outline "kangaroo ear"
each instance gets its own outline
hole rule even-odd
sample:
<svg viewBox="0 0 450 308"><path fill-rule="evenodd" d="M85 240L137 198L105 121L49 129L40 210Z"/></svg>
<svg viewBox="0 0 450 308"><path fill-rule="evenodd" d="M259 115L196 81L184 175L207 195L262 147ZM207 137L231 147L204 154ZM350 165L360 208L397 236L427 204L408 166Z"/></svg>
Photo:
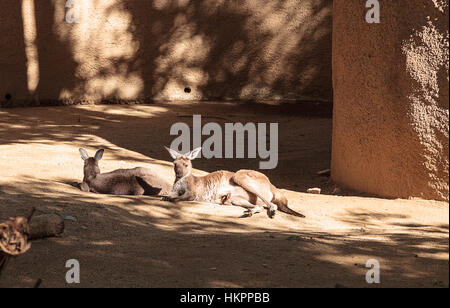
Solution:
<svg viewBox="0 0 450 308"><path fill-rule="evenodd" d="M189 160L193 160L194 159L198 156L202 149L200 146L199 148L197 148L193 150L185 155Z"/></svg>
<svg viewBox="0 0 450 308"><path fill-rule="evenodd" d="M96 161L100 161L102 159L104 151L104 149L101 149L97 151L94 157Z"/></svg>
<svg viewBox="0 0 450 308"><path fill-rule="evenodd" d="M179 157L182 155L180 154L174 150L171 149L167 147L164 147L169 153L174 160L175 160Z"/></svg>
<svg viewBox="0 0 450 308"><path fill-rule="evenodd" d="M89 156L86 150L82 148L79 148L79 150L81 157L83 160L84 161L90 158L89 157Z"/></svg>

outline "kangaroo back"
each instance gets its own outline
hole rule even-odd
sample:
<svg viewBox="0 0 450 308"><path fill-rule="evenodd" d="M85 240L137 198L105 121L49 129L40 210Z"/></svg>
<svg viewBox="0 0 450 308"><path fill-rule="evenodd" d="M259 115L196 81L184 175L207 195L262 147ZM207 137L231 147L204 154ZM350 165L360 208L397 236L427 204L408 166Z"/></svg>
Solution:
<svg viewBox="0 0 450 308"><path fill-rule="evenodd" d="M79 151L84 162L84 166L83 170L84 174L83 182L79 187L84 191L89 191L103 194L126 195L156 195L162 191L167 192L170 190L170 184L162 179L151 171L152 170L144 168L124 169L120 169L107 173L100 173L99 162L102 158L104 150L102 149L96 152L95 157L89 157L87 151L81 148Z"/></svg>
<svg viewBox="0 0 450 308"><path fill-rule="evenodd" d="M155 176L151 172L151 170L143 168L135 168L133 169L120 169L107 173L100 174L95 177L95 179L91 180L89 184L97 193L120 195L158 195L162 190L167 191L170 184L166 183Z"/></svg>

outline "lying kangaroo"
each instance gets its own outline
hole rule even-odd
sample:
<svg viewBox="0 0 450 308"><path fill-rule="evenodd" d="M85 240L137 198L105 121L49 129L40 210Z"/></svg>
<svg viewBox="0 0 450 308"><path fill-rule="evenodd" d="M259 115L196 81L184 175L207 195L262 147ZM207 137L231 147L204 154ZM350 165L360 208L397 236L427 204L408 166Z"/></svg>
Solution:
<svg viewBox="0 0 450 308"><path fill-rule="evenodd" d="M80 148L79 151L84 162L84 179L80 186L81 190L87 192L91 192L103 194L126 195L148 195L169 194L171 187L170 183L162 179L149 169L139 167L132 169L120 169L107 173L101 173L98 164L103 156L104 150L102 149L97 151L94 157L90 157L85 149Z"/></svg>
<svg viewBox="0 0 450 308"><path fill-rule="evenodd" d="M244 213L245 216L251 216L256 213L261 212L265 207L269 217L273 218L277 209L283 212L299 217L305 217L305 216L292 210L288 206L288 200L269 180L265 175L259 172L251 170L240 170L235 173L227 171L217 171L204 176L198 177L191 174L192 170L192 161L200 152L202 148L198 148L184 155L166 147L170 154L174 160L174 167L176 178L172 191L166 199L170 201L202 201L220 204L239 206L247 209Z"/></svg>

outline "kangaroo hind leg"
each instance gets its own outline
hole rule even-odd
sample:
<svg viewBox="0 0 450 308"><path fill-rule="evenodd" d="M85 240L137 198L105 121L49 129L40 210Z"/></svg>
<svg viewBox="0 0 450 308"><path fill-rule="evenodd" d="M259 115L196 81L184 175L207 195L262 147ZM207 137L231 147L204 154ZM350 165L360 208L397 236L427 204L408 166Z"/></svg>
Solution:
<svg viewBox="0 0 450 308"><path fill-rule="evenodd" d="M247 191L255 195L265 204L265 208L267 209L267 213L270 218L273 218L278 208L275 204L271 202L274 196L271 190L271 184L267 177L261 173L256 171L246 170L242 170L235 173L232 179L235 183Z"/></svg>
<svg viewBox="0 0 450 308"><path fill-rule="evenodd" d="M253 204L250 202L245 198L241 196L231 196L229 200L230 203L234 206L239 206L245 208L244 215L246 217L250 217L257 213L259 213L264 209L260 206L255 204Z"/></svg>

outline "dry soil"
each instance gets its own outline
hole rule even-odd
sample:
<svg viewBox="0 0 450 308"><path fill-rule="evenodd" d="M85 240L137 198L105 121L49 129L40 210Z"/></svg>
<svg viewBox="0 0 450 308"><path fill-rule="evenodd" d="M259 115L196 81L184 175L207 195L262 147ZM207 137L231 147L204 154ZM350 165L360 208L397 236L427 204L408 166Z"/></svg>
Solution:
<svg viewBox="0 0 450 308"><path fill-rule="evenodd" d="M12 109L0 109L0 221L16 215L23 215L34 205L39 213L52 213L75 217L77 221L66 221L66 230L62 237L34 241L30 251L11 261L0 279L0 287L32 287L37 278L43 280L41 287L74 287L65 283L66 260L77 259L81 267L81 287L333 287L338 284L350 287L449 287L449 203L421 200L390 200L341 190L338 195L332 195L334 186L326 177L316 176L317 171L329 168L331 153L331 119L308 107L292 105L213 103L172 103L167 104L116 106L101 105ZM279 164L277 168L265 172L276 186L284 189L292 208L306 215L305 220L280 213L272 220L262 213L249 218L240 218L244 209L201 203L167 203L152 197L112 196L80 192L76 185L82 178L82 162L77 149L82 146L92 152L101 147L106 149L101 165L103 171L139 166L156 168L162 175L174 180L169 154L162 148L175 138L169 134L170 126L176 122L192 123L191 114L203 114L203 122L279 122ZM238 170L242 168L258 168L258 159L200 159L193 162L198 174L219 169ZM381 266L381 285L367 285L365 278L368 259L377 259ZM305 193L309 187L322 187L322 194L316 195Z"/></svg>

